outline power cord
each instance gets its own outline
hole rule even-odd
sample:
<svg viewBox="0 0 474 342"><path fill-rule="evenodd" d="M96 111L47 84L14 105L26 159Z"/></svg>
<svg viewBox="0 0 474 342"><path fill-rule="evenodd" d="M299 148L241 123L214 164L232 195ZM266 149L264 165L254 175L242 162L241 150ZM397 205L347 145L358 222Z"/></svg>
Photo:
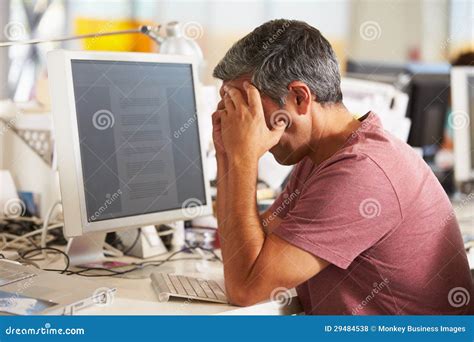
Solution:
<svg viewBox="0 0 474 342"><path fill-rule="evenodd" d="M61 274L63 274L70 271L68 270L70 265L70 259L68 255L63 251L59 249L51 247L38 247L40 248L35 248L24 252L20 252L19 254L22 259L26 261L33 261L36 259L31 259L38 255L42 253L45 258L45 253L47 253L47 251L53 251L57 253L61 254L65 257L66 265L64 269L63 270L59 270ZM34 252L38 252L28 258L27 256Z"/></svg>
<svg viewBox="0 0 474 342"><path fill-rule="evenodd" d="M48 243L52 243L52 242L61 244L65 242L64 238L61 233L51 233L53 236L52 240L48 241L48 233L53 229L63 227L62 223L50 225L50 221L57 206L61 204L61 201L56 201L49 209L43 222L39 218L35 217L0 218L0 238L2 243L0 246L0 250L11 248L22 249L32 245L38 247L37 241L33 240L32 237L40 233L39 247L46 248ZM45 250L43 250L43 255L45 256Z"/></svg>
<svg viewBox="0 0 474 342"><path fill-rule="evenodd" d="M135 239L131 245L124 251L123 252L124 255L126 255L135 247L139 240L141 235L141 230L139 227L137 230L137 235Z"/></svg>
<svg viewBox="0 0 474 342"><path fill-rule="evenodd" d="M140 269L151 266L158 267L166 263L183 260L202 260L202 257L196 257L173 259L177 254L189 252L200 247L186 247L171 254L164 260L152 260L139 263L133 263L125 267L133 266L132 268L121 271L106 268L96 267L86 267L76 271L69 270L70 260L66 253L56 248L47 247L45 248L34 248L20 255L24 260L31 261L31 258L40 254L45 250L53 251L61 254L65 256L66 266L64 269L42 269L46 271L53 271L68 275L76 275L86 277L109 277L127 274ZM200 248L213 254L213 260L221 260L213 250ZM105 274L86 274L92 271L99 271L108 272ZM32 252L39 252L28 258L26 257Z"/></svg>
<svg viewBox="0 0 474 342"><path fill-rule="evenodd" d="M48 229L49 222L56 207L62 204L61 203L60 201L55 201L48 211L45 218L43 222L41 237L40 247L43 248L43 256L46 256L45 251L46 245L46 241Z"/></svg>
<svg viewBox="0 0 474 342"><path fill-rule="evenodd" d="M42 234L45 230L44 228L40 228L20 236L11 236L9 237L13 239L12 240L8 242L4 241L4 243L1 247L2 250L12 247L18 242L23 240L27 240L31 237L38 234ZM58 223L47 227L46 232L50 230L63 227L63 223ZM47 246L43 247L39 246L42 248L47 248L45 247ZM21 246L20 248L24 247L25 246ZM7 233L2 233L5 234Z"/></svg>

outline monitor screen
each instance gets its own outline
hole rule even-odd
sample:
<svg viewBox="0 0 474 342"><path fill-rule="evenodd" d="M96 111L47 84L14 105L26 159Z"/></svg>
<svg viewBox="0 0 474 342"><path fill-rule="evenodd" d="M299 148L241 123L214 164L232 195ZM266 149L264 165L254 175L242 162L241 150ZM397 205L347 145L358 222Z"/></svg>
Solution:
<svg viewBox="0 0 474 342"><path fill-rule="evenodd" d="M191 199L194 204L206 204L205 188L202 165L196 105L191 64L85 60L72 60L71 64L78 126L83 183L88 222L161 212L180 208Z"/></svg>

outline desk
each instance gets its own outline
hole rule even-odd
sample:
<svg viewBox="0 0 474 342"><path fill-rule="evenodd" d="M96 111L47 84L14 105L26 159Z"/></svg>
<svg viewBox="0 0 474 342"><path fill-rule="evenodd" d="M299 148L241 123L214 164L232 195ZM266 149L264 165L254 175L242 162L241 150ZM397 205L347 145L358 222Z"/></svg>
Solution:
<svg viewBox="0 0 474 342"><path fill-rule="evenodd" d="M288 315L301 313L303 310L296 296L296 292L292 290L292 299L285 305L271 301L262 302L253 306L244 308L225 304L199 302L180 299L172 299L168 302L159 303L151 284L151 280L147 277L140 279L128 279L115 277L87 278L98 283L98 288L104 286L117 288L117 291L109 304L95 306L78 311L76 315ZM223 274L222 263L197 260L178 260L189 255L176 256L177 261L166 263L160 267L150 268L162 272L174 272L181 274L216 280L223 286ZM56 258L46 266L46 264L39 264L43 267L62 268L63 264L62 258ZM137 262L137 259L126 257L115 259L127 262L132 261ZM152 259L161 260L167 257L163 255Z"/></svg>
<svg viewBox="0 0 474 342"><path fill-rule="evenodd" d="M474 237L474 200L470 197L465 196L459 199L453 200L452 203L455 211L456 217L459 223L462 234L471 238ZM474 269L474 248L471 248L467 254L468 259L471 270L472 273Z"/></svg>
<svg viewBox="0 0 474 342"><path fill-rule="evenodd" d="M455 211L456 217L459 223L460 227L462 233L468 235L474 235L474 200L470 199L471 197L466 196L460 199L452 200L452 204Z"/></svg>

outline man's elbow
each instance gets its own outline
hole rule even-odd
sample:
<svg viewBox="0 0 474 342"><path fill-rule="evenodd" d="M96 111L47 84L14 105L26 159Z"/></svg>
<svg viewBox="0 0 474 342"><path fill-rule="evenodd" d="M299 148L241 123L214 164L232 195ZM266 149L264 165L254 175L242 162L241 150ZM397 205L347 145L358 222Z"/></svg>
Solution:
<svg viewBox="0 0 474 342"><path fill-rule="evenodd" d="M226 289L228 299L231 304L244 307L251 306L261 301L262 300L258 294L254 291L245 286L227 286Z"/></svg>

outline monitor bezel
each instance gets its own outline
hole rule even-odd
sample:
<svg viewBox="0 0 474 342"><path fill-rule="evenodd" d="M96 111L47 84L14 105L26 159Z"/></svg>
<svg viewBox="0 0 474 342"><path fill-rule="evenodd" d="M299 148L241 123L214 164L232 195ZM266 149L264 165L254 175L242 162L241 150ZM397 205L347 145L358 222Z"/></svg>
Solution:
<svg viewBox="0 0 474 342"><path fill-rule="evenodd" d="M451 96L452 102L451 107L451 113L458 111L467 113L469 117L469 124L464 127L453 128L454 158L454 170L455 180L460 183L474 180L474 168L472 168L471 154L471 150L474 146L471 146L470 131L470 125L474 124L471 119L472 113L470 115L469 101L468 84L467 80L470 76L474 77L474 67L464 66L456 66L451 69Z"/></svg>
<svg viewBox="0 0 474 342"><path fill-rule="evenodd" d="M210 184L206 168L202 121L197 85L197 64L194 58L188 56L174 55L162 55L153 53L107 52L55 50L48 53L48 68L54 124L56 128L56 149L65 225L64 234L68 237L78 236L89 233L105 232L190 219L181 208L157 212L89 222L86 207L79 134L73 84L72 65L72 60L92 60L126 62L183 64L191 65L197 115L197 119L203 176L206 203L198 207L199 216L212 215L212 202L210 192ZM71 115L63 115L67 112Z"/></svg>

